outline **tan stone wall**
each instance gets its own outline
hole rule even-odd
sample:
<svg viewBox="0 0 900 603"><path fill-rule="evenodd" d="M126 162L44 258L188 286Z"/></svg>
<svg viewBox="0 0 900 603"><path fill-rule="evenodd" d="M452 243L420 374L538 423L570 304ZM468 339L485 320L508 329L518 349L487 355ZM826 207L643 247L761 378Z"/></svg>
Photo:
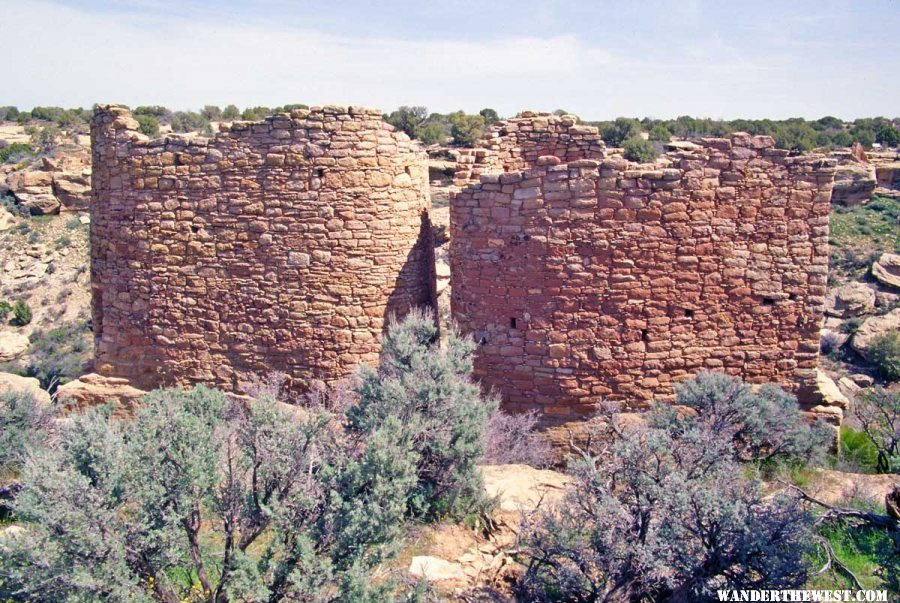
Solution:
<svg viewBox="0 0 900 603"><path fill-rule="evenodd" d="M203 382L238 391L248 376L276 370L286 373L294 389L303 390L314 379L332 382L361 362L375 362L379 349L378 338L390 313L404 314L411 306L434 303L434 284L427 173L424 153L402 133L395 132L375 110L331 106L279 115L257 123L236 123L213 139L147 139L137 132L137 123L125 109L101 106L92 122L93 182L91 218L93 308L97 369L104 374L128 377L137 387Z"/></svg>
<svg viewBox="0 0 900 603"><path fill-rule="evenodd" d="M674 383L705 369L725 370L750 382L776 381L794 392L807 405L815 403L815 369L827 276L828 215L835 163L817 156L793 157L773 147L772 138L736 135L729 139L706 139L698 149L670 155L658 167L633 165L619 158L571 160L569 155L539 157L527 168L486 175L457 194L451 204L452 314L463 330L481 342L475 370L486 386L496 388L510 410L540 409L548 419L570 420L593 411L600 399L622 400L637 408L652 398L672 399Z"/></svg>

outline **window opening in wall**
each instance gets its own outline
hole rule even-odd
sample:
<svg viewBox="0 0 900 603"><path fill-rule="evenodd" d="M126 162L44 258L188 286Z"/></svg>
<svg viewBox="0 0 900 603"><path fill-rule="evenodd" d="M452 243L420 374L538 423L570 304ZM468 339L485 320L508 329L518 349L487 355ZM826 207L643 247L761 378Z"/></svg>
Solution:
<svg viewBox="0 0 900 603"><path fill-rule="evenodd" d="M511 317L510 320L510 328L512 329L516 329L517 327L517 320L515 317Z"/></svg>
<svg viewBox="0 0 900 603"><path fill-rule="evenodd" d="M688 318L693 318L694 316L694 310L690 309L684 309L684 316Z"/></svg>
<svg viewBox="0 0 900 603"><path fill-rule="evenodd" d="M641 337L642 341L646 341L645 342L649 340L648 334L648 330L646 329L642 329L641 332Z"/></svg>
<svg viewBox="0 0 900 603"><path fill-rule="evenodd" d="M318 167L320 168L316 168L316 177L321 178L323 177L325 172L324 168Z"/></svg>
<svg viewBox="0 0 900 603"><path fill-rule="evenodd" d="M771 298L767 297L763 299L763 305L766 306L774 306L775 302L774 298Z"/></svg>

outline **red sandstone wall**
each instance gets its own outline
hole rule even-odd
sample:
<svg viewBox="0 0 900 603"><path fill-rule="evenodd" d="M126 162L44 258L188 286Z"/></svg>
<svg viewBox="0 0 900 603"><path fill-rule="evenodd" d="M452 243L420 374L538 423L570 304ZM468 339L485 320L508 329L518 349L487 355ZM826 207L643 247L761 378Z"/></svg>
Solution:
<svg viewBox="0 0 900 603"><path fill-rule="evenodd" d="M140 135L130 113L116 106L98 109L93 125L92 282L97 368L103 373L127 377L140 387L204 382L239 391L246 376L277 370L286 373L294 389L303 389L314 379L332 381L347 374L358 362L375 362L379 350L378 338L388 315L433 302L434 284L426 163L418 146L383 122L379 111L344 107L326 107L280 115L258 123L237 123L211 140L171 138L151 141Z"/></svg>
<svg viewBox="0 0 900 603"><path fill-rule="evenodd" d="M792 157L773 147L772 138L737 135L730 139L707 139L701 149L668 156L669 169L639 166L620 159L561 161L559 157L541 157L529 169L485 176L456 195L451 204L451 309L461 328L481 342L475 370L486 386L497 388L510 410L540 409L548 418L569 419L592 412L600 399L620 400L639 407L651 398L671 399L674 384L704 368L728 371L750 382L776 381L796 393L803 402L814 403L815 368L827 275L828 215L835 163L818 157Z"/></svg>
<svg viewBox="0 0 900 603"><path fill-rule="evenodd" d="M577 123L577 118L570 115L557 116L547 113L524 111L517 117L492 125L476 148L461 150L458 161L458 167L454 180L456 187L479 182L479 176L521 170L534 165L540 156L556 156L564 162L582 159L603 159L605 146L597 128Z"/></svg>

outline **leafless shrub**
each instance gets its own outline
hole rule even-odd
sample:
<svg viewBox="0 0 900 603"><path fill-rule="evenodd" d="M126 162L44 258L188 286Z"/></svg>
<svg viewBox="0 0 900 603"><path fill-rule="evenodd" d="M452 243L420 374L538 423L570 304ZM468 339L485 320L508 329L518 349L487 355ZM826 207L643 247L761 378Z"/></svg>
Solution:
<svg viewBox="0 0 900 603"><path fill-rule="evenodd" d="M536 411L512 414L506 413L498 408L490 417L487 427L487 441L484 464L525 464L540 468L547 467L553 458L553 452L550 443L539 433L535 429L539 416Z"/></svg>

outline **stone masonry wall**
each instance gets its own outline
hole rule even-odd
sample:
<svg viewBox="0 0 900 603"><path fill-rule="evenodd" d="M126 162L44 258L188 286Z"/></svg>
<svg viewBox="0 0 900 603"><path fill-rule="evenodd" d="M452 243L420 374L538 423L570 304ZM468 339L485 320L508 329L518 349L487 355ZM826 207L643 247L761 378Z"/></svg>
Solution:
<svg viewBox="0 0 900 603"><path fill-rule="evenodd" d="M451 312L461 328L481 342L475 369L485 386L497 389L510 410L539 409L547 419L571 420L594 411L599 399L620 400L639 408L651 399L672 399L674 383L705 369L723 370L752 382L777 382L795 393L807 407L815 403L815 370L827 275L828 217L835 162L817 156L791 157L768 137L737 134L729 139L706 139L696 149L667 155L655 166L631 164L620 158L573 158L573 152L524 158L525 168L487 174L458 193L451 203ZM543 128L546 115L513 121L520 133L532 125ZM601 154L594 129L589 150Z"/></svg>
<svg viewBox="0 0 900 603"><path fill-rule="evenodd" d="M91 216L93 311L97 369L104 374L126 377L139 387L204 382L240 392L249 375L284 371L293 389L304 390L314 380L333 382L361 362L376 362L380 335L389 314L403 315L410 307L434 303L434 274L425 155L417 145L382 121L380 111L349 107L325 107L279 115L257 123L237 122L211 140L170 137L151 141L137 132L138 124L124 108L99 107L92 125L93 181Z"/></svg>
<svg viewBox="0 0 900 603"><path fill-rule="evenodd" d="M493 124L476 148L461 150L454 182L457 187L480 181L479 176L521 170L534 165L540 156L556 156L564 162L582 159L603 159L605 146L596 128L577 123L577 118L570 115L557 116L547 113L524 111L518 117Z"/></svg>

